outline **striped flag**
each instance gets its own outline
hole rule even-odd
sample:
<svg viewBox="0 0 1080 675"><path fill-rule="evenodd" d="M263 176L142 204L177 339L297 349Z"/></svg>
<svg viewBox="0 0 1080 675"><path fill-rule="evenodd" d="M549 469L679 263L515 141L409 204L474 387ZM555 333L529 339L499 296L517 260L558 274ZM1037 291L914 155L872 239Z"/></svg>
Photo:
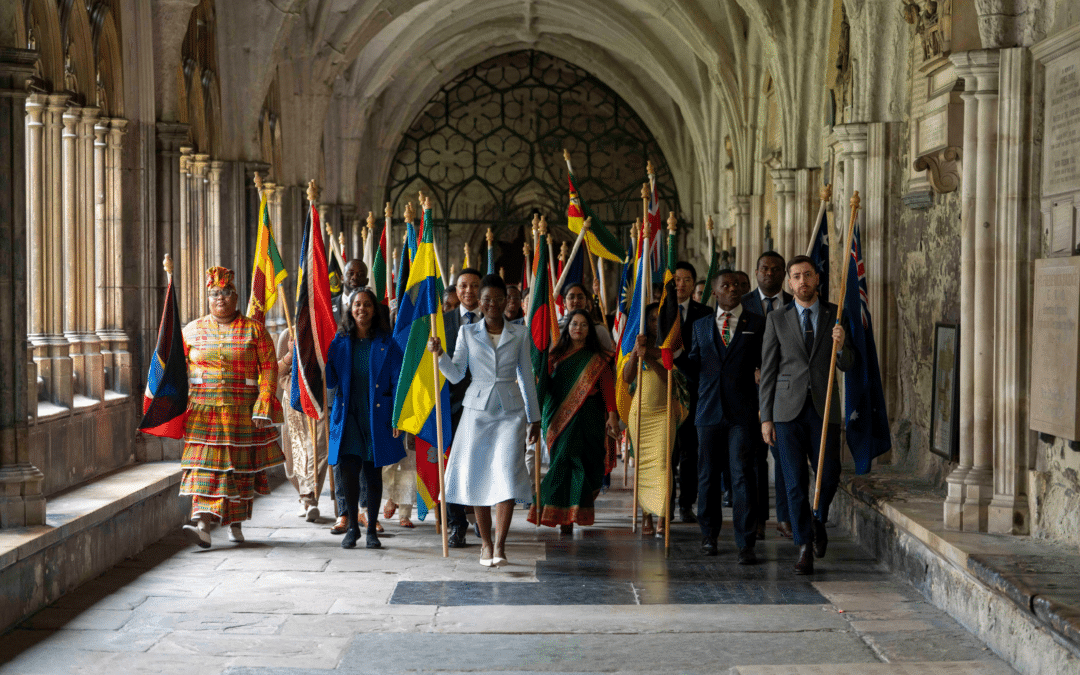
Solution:
<svg viewBox="0 0 1080 675"><path fill-rule="evenodd" d="M626 261L626 251L617 237L609 231L596 214L581 200L575 184L576 180L574 175L570 168L570 162L567 158L569 190L569 202L567 214L568 227L574 234L578 234L587 218L592 218L589 228L585 236L585 243L592 254L621 263Z"/></svg>
<svg viewBox="0 0 1080 675"><path fill-rule="evenodd" d="M151 361L144 398L143 417L138 430L151 435L170 438L183 438L187 414L188 392L188 381L187 364L178 309L172 279L170 275L156 348Z"/></svg>
<svg viewBox="0 0 1080 675"><path fill-rule="evenodd" d="M310 205L302 242L297 284L296 319L290 403L292 408L318 420L323 416L326 404L324 376L327 352L336 331L336 324L334 320L325 249L317 209Z"/></svg>
<svg viewBox="0 0 1080 675"><path fill-rule="evenodd" d="M275 242L270 224L266 194L264 192L260 201L258 231L252 275L252 283L247 316L261 323L265 323L265 316L272 308L277 298L277 288L288 275Z"/></svg>
<svg viewBox="0 0 1080 675"><path fill-rule="evenodd" d="M648 255L638 255L636 263L636 270L633 283L633 290L628 297L628 307L618 347L616 367L616 400L620 419L628 419L632 400L629 390L629 385L623 379L623 368L627 359L635 347L636 339L640 332L642 314L649 303L642 301L642 294L651 294L651 285L646 278L648 271ZM639 251L647 250L649 241L639 236ZM647 229L643 234L647 235Z"/></svg>
<svg viewBox="0 0 1080 675"><path fill-rule="evenodd" d="M529 296L528 323L531 335L531 355L534 373L542 383L542 374L547 373L549 348L559 339L559 330L556 312L556 300L553 296L553 287L548 274L537 273ZM548 258L549 252L546 246L542 245L537 247L536 261L538 270L543 271L549 264Z"/></svg>
<svg viewBox="0 0 1080 675"><path fill-rule="evenodd" d="M397 428L410 433L432 445L437 445L435 406L435 363L427 349L427 341L431 334L431 316L435 315L437 335L445 345L446 336L442 313L443 286L441 272L436 259L432 228L430 224L431 210L424 210L424 233L411 264L406 290L399 298L399 309L394 338L402 348L404 358L394 403L393 416ZM439 394L442 399L442 422L444 445L451 445L449 387L444 376L439 372Z"/></svg>
<svg viewBox="0 0 1080 675"><path fill-rule="evenodd" d="M664 289L658 310L657 345L661 350L664 365L669 371L674 367L673 360L682 351L681 322L680 310L674 278L675 263L676 235L675 231L668 229L667 264L664 270Z"/></svg>
<svg viewBox="0 0 1080 675"><path fill-rule="evenodd" d="M388 291L386 281L386 271L389 259L387 253L387 228L384 226L375 252L372 266L370 270L370 276L376 297L382 302L386 303L388 300Z"/></svg>

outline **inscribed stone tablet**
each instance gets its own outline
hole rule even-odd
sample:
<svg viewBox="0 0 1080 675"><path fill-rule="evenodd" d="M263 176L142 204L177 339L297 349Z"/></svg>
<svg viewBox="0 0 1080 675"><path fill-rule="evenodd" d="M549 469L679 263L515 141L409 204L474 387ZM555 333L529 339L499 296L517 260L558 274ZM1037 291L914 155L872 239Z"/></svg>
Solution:
<svg viewBox="0 0 1080 675"><path fill-rule="evenodd" d="M1056 195L1080 190L1080 52L1074 52L1047 65L1045 98L1046 112L1044 183L1043 192L1044 196Z"/></svg>
<svg viewBox="0 0 1080 675"><path fill-rule="evenodd" d="M1080 327L1077 322L1080 311L1080 257L1035 260L1029 426L1037 431L1072 440L1080 439L1080 407L1077 393L1080 358Z"/></svg>

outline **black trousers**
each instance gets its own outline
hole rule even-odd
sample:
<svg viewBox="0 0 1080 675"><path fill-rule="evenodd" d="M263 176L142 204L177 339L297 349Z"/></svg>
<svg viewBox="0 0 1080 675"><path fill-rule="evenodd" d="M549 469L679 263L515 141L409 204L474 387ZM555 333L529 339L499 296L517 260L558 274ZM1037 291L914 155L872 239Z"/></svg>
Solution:
<svg viewBox="0 0 1080 675"><path fill-rule="evenodd" d="M782 464L795 545L812 544L812 512L809 500L809 480L810 466L816 473L821 432L823 421L808 395L803 409L793 421L775 423L778 453ZM838 488L841 472L839 449L840 424L828 424L819 508L820 521L824 523L828 521L829 508Z"/></svg>
<svg viewBox="0 0 1080 675"><path fill-rule="evenodd" d="M751 441L753 428L747 425L723 423L718 425L706 425L698 428L700 447L698 468L700 476L698 522L703 535L715 541L721 529L723 519L722 508L722 495L724 487L720 479L722 470L729 475L733 502L733 522L736 545L741 548L754 545L756 537L754 514L754 504L757 492L754 471L754 447Z"/></svg>
<svg viewBox="0 0 1080 675"><path fill-rule="evenodd" d="M341 454L339 458L340 475L344 484L347 517L349 529L358 529L359 506L361 493L361 477L362 475L365 491L365 504L368 522L367 533L372 534L376 533L376 524L382 496L382 482L381 469L375 466L373 461L364 461L357 455Z"/></svg>
<svg viewBox="0 0 1080 675"><path fill-rule="evenodd" d="M696 408L696 401L694 401L687 419L676 432L676 440L672 452L672 505L677 504L680 509L692 509L698 500L698 484L699 480L698 463L698 454L699 450L698 431L693 422ZM676 498L676 481L678 489Z"/></svg>

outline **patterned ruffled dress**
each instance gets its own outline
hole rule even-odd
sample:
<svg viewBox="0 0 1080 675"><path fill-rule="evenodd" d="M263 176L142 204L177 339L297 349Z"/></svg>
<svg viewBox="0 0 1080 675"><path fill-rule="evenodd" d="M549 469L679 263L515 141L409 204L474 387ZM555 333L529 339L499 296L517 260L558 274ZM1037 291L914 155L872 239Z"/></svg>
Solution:
<svg viewBox="0 0 1080 675"><path fill-rule="evenodd" d="M204 512L217 516L223 525L251 519L254 494L269 494L269 485L265 470L285 462L279 443L280 426L255 427L254 418L264 418L279 426L283 422L281 405L276 397L277 363L274 346L263 324L239 314L230 324L220 324L209 314L192 322L183 329L184 346L188 361L189 399L182 462L183 475L179 494L192 496L192 518Z"/></svg>

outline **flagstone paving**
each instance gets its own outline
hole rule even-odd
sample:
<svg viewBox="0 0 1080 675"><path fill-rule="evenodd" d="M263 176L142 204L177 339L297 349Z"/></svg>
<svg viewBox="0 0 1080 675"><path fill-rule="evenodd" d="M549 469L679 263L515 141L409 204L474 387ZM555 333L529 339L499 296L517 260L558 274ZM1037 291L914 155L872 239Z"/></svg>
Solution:
<svg viewBox="0 0 1080 675"><path fill-rule="evenodd" d="M552 528L534 529L517 510L507 553L513 564L497 570L480 567L476 539L444 559L431 520L409 531L387 521L383 551L343 550L324 524L309 524L299 517L292 489L287 483L257 501L244 545L230 544L219 530L209 551L189 546L177 532L48 607L0 638L0 674L170 673L228 675L299 675L303 673L666 673L931 675L1002 674L1014 672L963 628L833 529L829 552L812 578L790 574L796 548L770 531L758 548L763 564L738 567L727 527L716 558L700 557L697 526L675 525L670 558L665 558L662 540L629 534L629 491L615 489L600 498L596 525L565 538Z"/></svg>

